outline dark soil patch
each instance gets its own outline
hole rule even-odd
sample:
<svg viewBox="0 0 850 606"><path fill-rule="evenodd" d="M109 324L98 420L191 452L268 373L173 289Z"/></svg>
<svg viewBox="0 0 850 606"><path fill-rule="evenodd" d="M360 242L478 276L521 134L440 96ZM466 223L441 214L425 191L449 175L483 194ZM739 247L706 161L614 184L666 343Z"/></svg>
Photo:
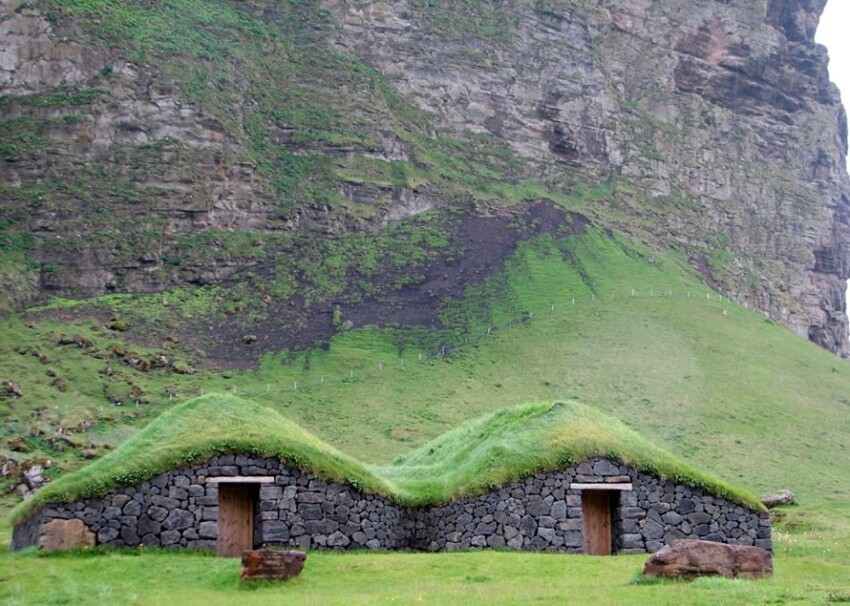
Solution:
<svg viewBox="0 0 850 606"><path fill-rule="evenodd" d="M263 354L270 352L305 350L327 343L338 331L333 322L334 309L339 309L342 317L356 328L371 325L381 327L393 326L442 328L440 313L445 299L460 299L466 287L479 284L501 268L520 242L544 234L564 236L583 233L589 223L585 217L568 212L547 201L526 204L490 215L464 214L457 223L453 233L447 234L451 243L448 254L415 268L415 273L423 278L415 284L409 284L397 289L385 288L405 274L390 267L375 279L381 294L363 299L350 280L347 289L332 301L319 305L307 306L300 296L281 303L272 304L266 311L266 320L248 325L242 321L220 322L198 328L208 335L206 343L200 344L207 352L209 363L218 368L253 368ZM257 340L249 344L243 342L247 331Z"/></svg>
<svg viewBox="0 0 850 606"><path fill-rule="evenodd" d="M340 330L339 316L351 329L366 326L444 328L439 317L446 300L460 300L466 287L479 284L501 269L522 241L545 234L561 237L584 232L589 222L585 217L568 212L547 200L498 210L488 214L469 212L455 214L445 223L449 245L444 252L428 261L401 269L387 262L386 270L371 276L360 273L356 267L349 270L344 291L331 300L310 304L299 294L284 300L258 295L257 301L263 299L260 309L246 308L231 317L222 313L192 320L181 318L170 326L164 318L150 319L133 315L129 318L127 330L119 335L127 342L160 349L167 338L176 339L183 351L193 358L192 350L199 352L198 364L220 370L256 368L263 354L286 350L300 351L323 346ZM104 326L112 316L107 306L83 304L73 308L42 311L29 316L30 321L49 318L68 323L90 320ZM258 280L271 282L275 271L273 264L252 267L231 277L225 288ZM362 286L367 281L373 296L364 296ZM335 309L339 317L334 321Z"/></svg>

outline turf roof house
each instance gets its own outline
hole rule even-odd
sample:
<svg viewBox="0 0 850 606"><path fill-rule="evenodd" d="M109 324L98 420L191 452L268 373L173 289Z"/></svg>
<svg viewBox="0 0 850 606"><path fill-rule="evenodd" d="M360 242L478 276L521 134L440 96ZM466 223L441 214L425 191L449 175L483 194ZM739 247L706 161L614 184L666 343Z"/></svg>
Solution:
<svg viewBox="0 0 850 606"><path fill-rule="evenodd" d="M769 516L755 498L698 472L653 446L611 418L572 402L511 408L467 424L382 468L369 467L339 452L273 411L232 397L210 395L173 408L113 452L85 468L49 484L13 513L13 549L45 544L46 537L72 529L99 544L213 549L229 557L259 546L293 546L301 548L447 550L490 547L594 554L653 552L676 538L695 538L771 548Z"/></svg>

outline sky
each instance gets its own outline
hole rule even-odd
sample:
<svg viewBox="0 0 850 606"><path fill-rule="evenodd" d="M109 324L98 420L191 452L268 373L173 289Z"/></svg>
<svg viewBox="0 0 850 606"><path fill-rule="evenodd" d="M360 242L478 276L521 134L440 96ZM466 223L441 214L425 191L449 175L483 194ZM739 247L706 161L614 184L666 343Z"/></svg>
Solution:
<svg viewBox="0 0 850 606"><path fill-rule="evenodd" d="M831 80L837 84L842 94L842 100L845 106L850 108L850 37L847 26L850 25L850 0L828 0L825 10L820 22L815 41L828 47L830 59L829 70Z"/></svg>

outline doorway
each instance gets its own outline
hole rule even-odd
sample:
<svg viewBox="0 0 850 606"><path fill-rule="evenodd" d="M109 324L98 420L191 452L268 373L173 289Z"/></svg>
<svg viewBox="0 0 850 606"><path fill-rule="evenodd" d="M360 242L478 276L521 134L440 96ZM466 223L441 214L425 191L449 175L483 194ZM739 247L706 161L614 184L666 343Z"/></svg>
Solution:
<svg viewBox="0 0 850 606"><path fill-rule="evenodd" d="M618 500L619 495L616 491L602 490L582 490L583 543L584 553L588 555L611 555L613 543L612 530L612 512L616 506L615 499Z"/></svg>
<svg viewBox="0 0 850 606"><path fill-rule="evenodd" d="M218 538L216 544L216 552L220 555L226 557L241 557L244 551L254 549L254 513L256 508L259 490L257 485L237 483L229 484L223 483L219 485L218 508Z"/></svg>

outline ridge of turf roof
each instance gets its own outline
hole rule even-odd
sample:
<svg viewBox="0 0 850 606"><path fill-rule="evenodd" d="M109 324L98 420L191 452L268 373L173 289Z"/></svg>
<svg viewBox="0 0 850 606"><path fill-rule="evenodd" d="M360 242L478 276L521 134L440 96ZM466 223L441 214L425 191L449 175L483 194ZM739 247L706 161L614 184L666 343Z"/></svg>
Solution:
<svg viewBox="0 0 850 606"><path fill-rule="evenodd" d="M184 402L167 411L112 452L84 467L48 484L12 511L13 522L19 522L36 512L41 505L103 495L112 488L137 484L170 470L201 462L215 455L241 453L278 458L292 466L369 492L383 495L403 505L438 504L459 497L485 492L519 478L556 469L596 456L618 460L637 469L699 488L755 509L764 509L754 496L699 471L639 436L620 422L592 408L573 401L523 405L504 409L464 424L383 466L368 465L343 453L272 409L230 395L210 394Z"/></svg>

